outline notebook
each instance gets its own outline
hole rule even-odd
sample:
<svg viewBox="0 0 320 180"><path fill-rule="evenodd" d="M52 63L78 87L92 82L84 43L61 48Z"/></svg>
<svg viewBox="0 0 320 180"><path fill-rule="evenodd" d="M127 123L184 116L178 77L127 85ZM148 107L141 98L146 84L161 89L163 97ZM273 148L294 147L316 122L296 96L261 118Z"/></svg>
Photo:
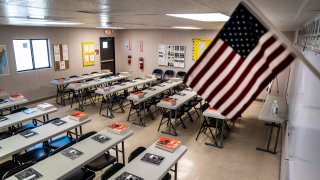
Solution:
<svg viewBox="0 0 320 180"><path fill-rule="evenodd" d="M103 143L111 139L111 138L108 137L102 134L98 134L94 136L93 135L92 139L100 143Z"/></svg>
<svg viewBox="0 0 320 180"><path fill-rule="evenodd" d="M153 154L147 153L141 158L141 160L151 163L159 165L165 157Z"/></svg>
<svg viewBox="0 0 320 180"><path fill-rule="evenodd" d="M41 178L42 177L44 176L32 168L27 168L29 169L26 169L16 174L15 177L19 180L36 180Z"/></svg>

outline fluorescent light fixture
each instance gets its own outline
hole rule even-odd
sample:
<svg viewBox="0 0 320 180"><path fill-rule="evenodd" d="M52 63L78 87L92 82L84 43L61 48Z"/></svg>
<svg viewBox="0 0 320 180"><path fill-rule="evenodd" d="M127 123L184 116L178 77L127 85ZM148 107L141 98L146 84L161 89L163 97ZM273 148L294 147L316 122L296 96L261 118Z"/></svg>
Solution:
<svg viewBox="0 0 320 180"><path fill-rule="evenodd" d="M104 26L106 27L100 26L102 27L95 27L97 28L110 29L124 29L126 28L120 27L110 27Z"/></svg>
<svg viewBox="0 0 320 180"><path fill-rule="evenodd" d="M34 19L44 19L45 17L46 16L38 15L32 15L28 16L29 18Z"/></svg>
<svg viewBox="0 0 320 180"><path fill-rule="evenodd" d="M190 27L184 26L186 27L182 26L174 26L171 28L182 29L201 29L203 28L194 27Z"/></svg>
<svg viewBox="0 0 320 180"><path fill-rule="evenodd" d="M84 23L81 23L76 22L62 21L54 21L38 20L32 20L16 19L10 18L9 21L11 23L13 23L21 25L29 25L27 24L36 25L80 25Z"/></svg>
<svg viewBox="0 0 320 180"><path fill-rule="evenodd" d="M165 15L172 16L182 18L190 19L199 21L212 22L217 22L228 21L229 17L229 16L224 15L220 13L202 13L198 14L167 14Z"/></svg>

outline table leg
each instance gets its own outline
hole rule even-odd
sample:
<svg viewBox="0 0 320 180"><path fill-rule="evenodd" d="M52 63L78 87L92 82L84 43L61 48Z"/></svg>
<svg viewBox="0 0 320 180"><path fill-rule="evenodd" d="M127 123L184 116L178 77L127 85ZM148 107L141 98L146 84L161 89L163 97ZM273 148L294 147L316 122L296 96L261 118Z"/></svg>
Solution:
<svg viewBox="0 0 320 180"><path fill-rule="evenodd" d="M103 114L101 115L109 118L114 118L114 116L112 112L111 107L112 106L111 103L111 96L107 95L105 96L106 98L106 102L110 101L108 102L110 103L106 103L107 105L106 115Z"/></svg>
<svg viewBox="0 0 320 180"><path fill-rule="evenodd" d="M118 145L116 145L115 149L116 147L116 156L117 162L119 162L118 149Z"/></svg>
<svg viewBox="0 0 320 180"><path fill-rule="evenodd" d="M175 174L174 172L175 176L174 174L174 179L177 180L177 175L178 163L176 163L175 166Z"/></svg>
<svg viewBox="0 0 320 180"><path fill-rule="evenodd" d="M216 119L216 125L215 134L213 138L214 138L214 143L209 143L205 142L205 145L213 146L214 147L223 148L223 142L224 128L224 119ZM221 132L220 143L217 142L217 135L218 127L217 129L218 125L218 121L221 120L223 121L222 124L222 128ZM211 129L209 129L210 131L211 133Z"/></svg>
<svg viewBox="0 0 320 180"><path fill-rule="evenodd" d="M122 143L122 155L123 163L125 166L125 152L124 145L124 141L120 142Z"/></svg>
<svg viewBox="0 0 320 180"><path fill-rule="evenodd" d="M256 150L258 150L271 153L274 154L276 154L277 145L278 137L279 139L279 134L281 126L281 124L278 124L278 125L273 122L270 124L266 124L266 126L269 126L269 130L268 141L267 147L266 149L257 147ZM270 150L270 146L273 130L273 128L277 128L277 133L275 145L273 150Z"/></svg>
<svg viewBox="0 0 320 180"><path fill-rule="evenodd" d="M167 130L165 131L161 131L162 133L167 134L174 136L177 136L178 135L176 131L176 127L174 126L173 125L171 121L172 111L171 109L170 111L169 115L170 114L168 119L169 123L169 126ZM175 129L174 130L174 132L171 132L171 128ZM177 112L175 115L175 120L176 118Z"/></svg>
<svg viewBox="0 0 320 180"><path fill-rule="evenodd" d="M78 133L78 130L79 129L75 128L76 140L77 142L78 140L78 135L79 137Z"/></svg>

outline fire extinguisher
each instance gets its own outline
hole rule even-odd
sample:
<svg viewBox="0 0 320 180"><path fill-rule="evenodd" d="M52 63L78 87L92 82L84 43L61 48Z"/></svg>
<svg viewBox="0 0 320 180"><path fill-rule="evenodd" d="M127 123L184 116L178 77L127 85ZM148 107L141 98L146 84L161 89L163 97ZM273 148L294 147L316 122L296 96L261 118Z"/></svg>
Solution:
<svg viewBox="0 0 320 180"><path fill-rule="evenodd" d="M142 71L144 68L144 59L145 58L141 57L139 59L139 66Z"/></svg>
<svg viewBox="0 0 320 180"><path fill-rule="evenodd" d="M128 63L130 66L131 62L131 55L128 55Z"/></svg>

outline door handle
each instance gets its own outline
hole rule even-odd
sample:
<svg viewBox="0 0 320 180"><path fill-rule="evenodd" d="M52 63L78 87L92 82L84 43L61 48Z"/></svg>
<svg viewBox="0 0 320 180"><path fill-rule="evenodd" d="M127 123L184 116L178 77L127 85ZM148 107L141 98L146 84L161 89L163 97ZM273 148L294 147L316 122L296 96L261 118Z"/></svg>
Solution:
<svg viewBox="0 0 320 180"><path fill-rule="evenodd" d="M99 62L113 62L114 60L115 59L111 59L107 60L102 60Z"/></svg>

